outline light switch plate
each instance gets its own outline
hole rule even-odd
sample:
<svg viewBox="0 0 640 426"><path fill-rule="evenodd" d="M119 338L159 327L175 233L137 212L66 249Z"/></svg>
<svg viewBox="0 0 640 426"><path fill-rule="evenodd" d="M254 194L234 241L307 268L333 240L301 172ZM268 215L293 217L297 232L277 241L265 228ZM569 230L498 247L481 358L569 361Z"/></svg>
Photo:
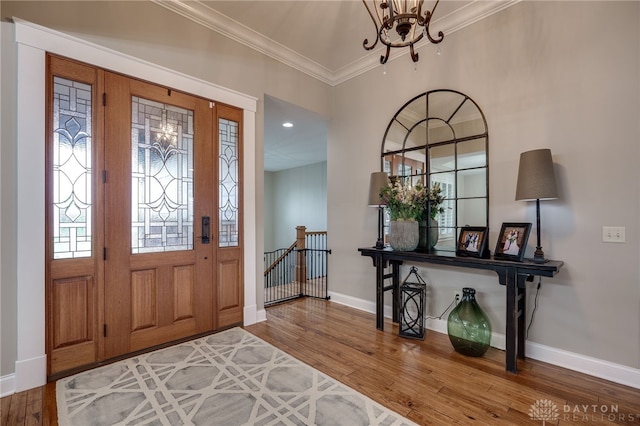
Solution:
<svg viewBox="0 0 640 426"><path fill-rule="evenodd" d="M602 231L602 241L610 243L625 243L625 227L603 226Z"/></svg>

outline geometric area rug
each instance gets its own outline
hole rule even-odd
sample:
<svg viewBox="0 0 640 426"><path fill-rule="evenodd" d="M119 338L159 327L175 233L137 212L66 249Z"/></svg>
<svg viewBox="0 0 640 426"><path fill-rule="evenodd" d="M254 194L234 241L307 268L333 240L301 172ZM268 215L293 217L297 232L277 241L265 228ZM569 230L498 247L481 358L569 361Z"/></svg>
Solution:
<svg viewBox="0 0 640 426"><path fill-rule="evenodd" d="M408 420L330 377L296 359L240 328L234 328L222 332L148 353L84 372L59 380L56 385L59 425L64 426L141 425L204 425L208 426L255 425L415 425Z"/></svg>

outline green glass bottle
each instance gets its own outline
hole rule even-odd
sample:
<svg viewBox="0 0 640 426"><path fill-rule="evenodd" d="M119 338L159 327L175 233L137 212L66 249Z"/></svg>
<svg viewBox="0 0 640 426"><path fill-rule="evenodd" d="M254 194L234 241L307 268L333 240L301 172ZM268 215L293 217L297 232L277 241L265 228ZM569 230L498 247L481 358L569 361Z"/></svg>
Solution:
<svg viewBox="0 0 640 426"><path fill-rule="evenodd" d="M491 335L491 328L488 317L486 315L477 303L475 297L475 289L471 288L463 288L463 293L461 301L451 312L448 318L447 330L451 342L455 350L464 355L476 357L482 356L486 352L490 345Z"/></svg>

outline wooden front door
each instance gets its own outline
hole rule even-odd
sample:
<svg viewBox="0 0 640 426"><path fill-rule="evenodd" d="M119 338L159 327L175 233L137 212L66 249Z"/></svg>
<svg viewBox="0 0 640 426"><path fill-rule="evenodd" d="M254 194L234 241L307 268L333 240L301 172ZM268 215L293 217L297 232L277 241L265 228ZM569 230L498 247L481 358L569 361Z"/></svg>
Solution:
<svg viewBox="0 0 640 426"><path fill-rule="evenodd" d="M242 322L242 269L240 185L239 179L241 111L197 97L85 65L49 56L52 113L47 165L50 169L47 205L48 262L47 297L47 348L50 375ZM234 152L229 169L223 140L228 122L235 126Z"/></svg>
<svg viewBox="0 0 640 426"><path fill-rule="evenodd" d="M105 231L105 357L108 358L214 329L213 253L210 235L214 203L213 122L213 115L208 101L112 73L105 73L106 104L105 109ZM209 224L203 235L203 218L209 217Z"/></svg>

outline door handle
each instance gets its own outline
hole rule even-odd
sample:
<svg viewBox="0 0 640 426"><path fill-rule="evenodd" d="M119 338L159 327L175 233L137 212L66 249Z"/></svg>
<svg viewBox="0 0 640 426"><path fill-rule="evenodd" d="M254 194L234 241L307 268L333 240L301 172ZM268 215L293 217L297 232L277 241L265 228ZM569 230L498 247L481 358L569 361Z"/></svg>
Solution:
<svg viewBox="0 0 640 426"><path fill-rule="evenodd" d="M202 244L209 244L210 242L210 217L208 216L202 216Z"/></svg>

